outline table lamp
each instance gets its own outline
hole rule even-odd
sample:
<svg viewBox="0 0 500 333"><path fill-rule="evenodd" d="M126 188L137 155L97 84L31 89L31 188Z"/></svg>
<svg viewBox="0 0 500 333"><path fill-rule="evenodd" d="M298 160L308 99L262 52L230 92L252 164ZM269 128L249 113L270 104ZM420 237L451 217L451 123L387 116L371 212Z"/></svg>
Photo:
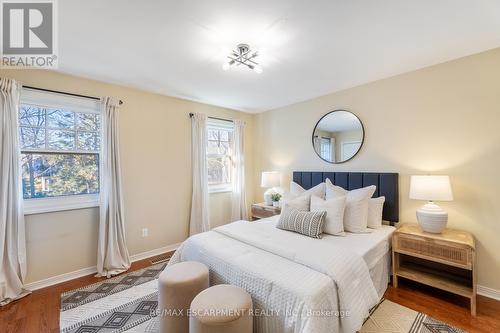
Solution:
<svg viewBox="0 0 500 333"><path fill-rule="evenodd" d="M421 200L426 200L428 203L416 210L417 219L423 231L434 233L441 233L446 226L448 218L448 213L436 204L433 201L453 201L453 196L449 176L442 176L434 175L432 176L411 176L410 185L410 191L409 195L410 199Z"/></svg>
<svg viewBox="0 0 500 333"><path fill-rule="evenodd" d="M271 171L265 171L267 172L262 172L261 181L261 187L264 188L268 188L268 189L264 194L264 200L266 204L267 205L272 205L272 194L277 192L276 187L280 187L280 181L281 175L279 172Z"/></svg>

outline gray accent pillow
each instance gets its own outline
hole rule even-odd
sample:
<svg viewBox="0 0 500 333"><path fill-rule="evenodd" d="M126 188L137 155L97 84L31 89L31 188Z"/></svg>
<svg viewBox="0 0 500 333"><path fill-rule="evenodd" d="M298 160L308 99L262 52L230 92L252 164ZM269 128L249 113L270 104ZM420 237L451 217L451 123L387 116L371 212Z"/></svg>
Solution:
<svg viewBox="0 0 500 333"><path fill-rule="evenodd" d="M322 233L326 216L326 211L315 211L311 212L298 210L292 207L286 206L281 215L276 227L280 229L296 232L313 238L321 238Z"/></svg>

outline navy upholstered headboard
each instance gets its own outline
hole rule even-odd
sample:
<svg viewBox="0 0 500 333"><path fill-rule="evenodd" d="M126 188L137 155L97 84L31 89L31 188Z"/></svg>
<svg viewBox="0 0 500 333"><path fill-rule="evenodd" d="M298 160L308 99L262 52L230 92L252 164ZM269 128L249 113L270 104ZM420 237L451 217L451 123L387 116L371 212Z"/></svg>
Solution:
<svg viewBox="0 0 500 333"><path fill-rule="evenodd" d="M385 196L385 201L383 211L383 220L389 221L393 224L399 221L399 173L374 173L352 172L305 172L295 171L293 174L293 181L300 185L305 189L309 189L323 182L328 178L334 184L348 190L351 190L371 185L376 185L376 190L373 197Z"/></svg>

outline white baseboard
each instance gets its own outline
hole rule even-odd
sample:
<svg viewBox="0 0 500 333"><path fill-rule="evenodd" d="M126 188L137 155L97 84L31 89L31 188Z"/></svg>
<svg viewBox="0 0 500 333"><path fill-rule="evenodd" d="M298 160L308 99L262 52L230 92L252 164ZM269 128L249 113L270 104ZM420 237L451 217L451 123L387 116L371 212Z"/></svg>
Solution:
<svg viewBox="0 0 500 333"><path fill-rule="evenodd" d="M84 268L76 271L62 274L26 284L23 288L33 291L39 289L45 288L50 286L96 273L97 270L96 266ZM172 251L177 249L181 243L177 243L172 245L133 255L130 258L132 262L134 262L152 257L168 252Z"/></svg>
<svg viewBox="0 0 500 333"><path fill-rule="evenodd" d="M133 254L130 258L132 262L133 262L145 259L159 255L168 252L176 250L180 245L182 243L178 243L176 244L175 244L156 249L150 251L144 252L134 255Z"/></svg>
<svg viewBox="0 0 500 333"><path fill-rule="evenodd" d="M490 298L500 301L500 290L498 290L491 288L479 285L477 285L477 294Z"/></svg>
<svg viewBox="0 0 500 333"><path fill-rule="evenodd" d="M32 291L40 289L64 282L74 279L93 274L97 272L96 266L92 266L94 267L89 267L85 268L75 271L51 277L37 281L26 284L24 288Z"/></svg>

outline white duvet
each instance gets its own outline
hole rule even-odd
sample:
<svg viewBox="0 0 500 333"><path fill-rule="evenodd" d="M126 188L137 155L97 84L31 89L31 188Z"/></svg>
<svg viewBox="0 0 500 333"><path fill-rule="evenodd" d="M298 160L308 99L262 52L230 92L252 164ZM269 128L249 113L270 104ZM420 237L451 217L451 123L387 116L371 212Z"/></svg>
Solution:
<svg viewBox="0 0 500 333"><path fill-rule="evenodd" d="M205 263L210 269L211 284L228 283L242 287L252 295L255 310L254 321L256 332L355 332L360 329L369 311L379 300L366 263L361 256L331 242L277 229L273 223L258 223L243 221L238 221L189 238L177 250L169 264L191 260Z"/></svg>

